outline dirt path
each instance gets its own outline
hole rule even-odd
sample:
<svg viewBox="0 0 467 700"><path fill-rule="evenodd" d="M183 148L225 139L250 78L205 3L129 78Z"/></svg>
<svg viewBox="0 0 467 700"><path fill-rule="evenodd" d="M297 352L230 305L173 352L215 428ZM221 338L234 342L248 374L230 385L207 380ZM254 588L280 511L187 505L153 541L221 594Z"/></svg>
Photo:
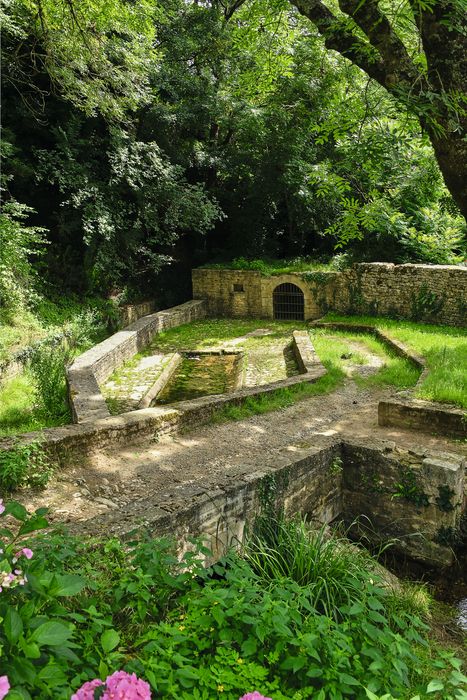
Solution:
<svg viewBox="0 0 467 700"><path fill-rule="evenodd" d="M176 493L177 486L191 484L194 490L223 486L238 474L256 470L267 460L300 447L312 446L314 441L328 437L368 438L391 441L402 447L449 451L467 455L467 445L425 434L390 428L382 428L377 425L377 406L379 401L394 394L388 389L360 389L351 378L347 378L339 389L330 394L305 399L286 409L239 421L201 427L184 436L166 437L157 443L145 441L115 450L100 451L92 456L86 465L74 467L55 476L45 491L31 497L26 494L17 496L32 507L47 505L51 510L50 520L72 523L87 520L105 512L120 511L123 519L138 522L148 508L156 506L159 498ZM351 350L365 356L365 364L351 366L352 370L364 375L377 370L382 360L362 344L354 342Z"/></svg>

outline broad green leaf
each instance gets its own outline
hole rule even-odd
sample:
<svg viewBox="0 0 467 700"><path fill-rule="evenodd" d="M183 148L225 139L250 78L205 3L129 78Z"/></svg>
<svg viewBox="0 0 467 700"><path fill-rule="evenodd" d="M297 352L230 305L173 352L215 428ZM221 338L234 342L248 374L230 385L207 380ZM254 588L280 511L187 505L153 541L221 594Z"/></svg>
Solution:
<svg viewBox="0 0 467 700"><path fill-rule="evenodd" d="M443 690L444 686L443 682L437 679L433 679L428 685L426 691L427 693L431 693Z"/></svg>
<svg viewBox="0 0 467 700"><path fill-rule="evenodd" d="M6 636L8 640L11 644L15 644L18 641L19 637L23 630L23 623L21 617L13 607L9 606L6 613L5 617L4 628Z"/></svg>
<svg viewBox="0 0 467 700"><path fill-rule="evenodd" d="M101 636L101 641L102 647L106 653L112 651L119 643L120 637L117 631L113 629L105 631Z"/></svg>
<svg viewBox="0 0 467 700"><path fill-rule="evenodd" d="M53 621L47 621L39 626L32 634L29 641L37 642L40 645L59 646L65 643L72 635L72 631L61 622Z"/></svg>
<svg viewBox="0 0 467 700"><path fill-rule="evenodd" d="M85 581L81 576L69 574L71 575L56 576L49 591L50 595L61 596L70 596L75 595L81 591L85 586Z"/></svg>

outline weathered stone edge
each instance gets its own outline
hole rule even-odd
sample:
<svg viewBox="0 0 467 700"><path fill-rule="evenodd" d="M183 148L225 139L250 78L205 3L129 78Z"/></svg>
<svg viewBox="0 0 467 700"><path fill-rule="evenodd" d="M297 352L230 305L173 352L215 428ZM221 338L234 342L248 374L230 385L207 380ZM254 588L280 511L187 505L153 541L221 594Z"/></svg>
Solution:
<svg viewBox="0 0 467 700"><path fill-rule="evenodd" d="M389 538L397 531L397 548L426 563L449 566L453 560L453 552L448 546L439 544L433 539L440 528L455 527L461 511L466 508L462 498L465 475L464 460L459 455L417 448L403 452L393 443L377 440L354 440L317 436L313 445L266 458L259 470L248 465L240 466L236 474L212 484L207 481L197 483L173 484L154 502L137 500L116 511L109 511L73 526L80 533L94 533L97 527L120 537L134 536L135 530L146 529L154 536L174 536L182 554L189 546L189 538L195 536L206 538L215 559L224 554L228 548L241 543L245 526L261 510L264 487L274 485L273 492L277 508L291 515L301 512L325 524L340 516L355 522L362 513L368 523L377 517L381 499L375 497L371 489L374 485L361 479L361 470L390 481L392 473L413 462L413 471L422 477L421 488L431 486L430 504L422 507L403 499L394 499L387 494L380 525L390 524ZM451 510L435 507L439 484L451 486L455 507ZM426 532L414 540L413 519L424 520L424 507L427 512ZM405 517L396 517L398 509L406 513ZM336 472L336 459L342 467ZM384 527L380 533L384 540Z"/></svg>
<svg viewBox="0 0 467 700"><path fill-rule="evenodd" d="M90 422L110 416L110 412L99 386L112 372L148 343L159 331L201 318L206 317L206 303L201 300L192 300L184 304L151 314L142 317L123 330L116 333L79 356L66 371L69 401L74 423Z"/></svg>
<svg viewBox="0 0 467 700"><path fill-rule="evenodd" d="M115 416L102 417L90 422L76 424L24 434L18 437L0 440L0 451L10 450L16 445L40 441L45 451L53 462L59 466L84 458L96 449L105 448L111 445L125 444L133 440L175 433L207 422L213 414L222 408L233 405L240 405L248 398L267 394L302 383L314 383L328 372L319 360L305 373L267 384L243 388L228 394L201 397L190 401L179 402L167 407L144 408Z"/></svg>
<svg viewBox="0 0 467 700"><path fill-rule="evenodd" d="M182 360L182 355L176 351L170 359L159 376L142 398L138 405L138 409L149 408L153 400L162 390L169 381L180 364Z"/></svg>

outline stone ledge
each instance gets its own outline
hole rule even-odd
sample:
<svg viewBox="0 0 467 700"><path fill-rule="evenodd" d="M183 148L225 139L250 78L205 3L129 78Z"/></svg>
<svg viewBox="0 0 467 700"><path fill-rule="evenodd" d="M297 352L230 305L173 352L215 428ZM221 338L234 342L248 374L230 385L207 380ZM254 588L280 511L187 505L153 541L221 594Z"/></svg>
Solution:
<svg viewBox="0 0 467 700"><path fill-rule="evenodd" d="M206 317L206 306L203 300L193 300L181 305L142 317L123 330L118 332L79 356L67 370L68 393L74 423L83 423L110 416L110 412L98 386L117 368L148 344L153 337L160 331Z"/></svg>
<svg viewBox="0 0 467 700"><path fill-rule="evenodd" d="M173 354L169 361L164 368L154 384L149 389L143 397L138 405L138 409L150 408L152 402L162 390L170 380L172 376L179 366L182 361L182 355L178 352Z"/></svg>
<svg viewBox="0 0 467 700"><path fill-rule="evenodd" d="M297 330L293 332L293 344L296 360L302 373L307 373L313 370L317 366L322 364L317 354L307 331L297 331Z"/></svg>
<svg viewBox="0 0 467 700"><path fill-rule="evenodd" d="M383 426L399 427L444 435L456 438L467 438L467 413L461 409L449 408L428 402L418 400L408 401L394 400L392 401L380 401L378 407L378 425Z"/></svg>
<svg viewBox="0 0 467 700"><path fill-rule="evenodd" d="M464 479L464 462L459 455L427 451L421 446L409 452L385 441L342 439L316 436L314 444L286 453L282 452L266 455L260 469L251 471L251 465L239 465L234 474L212 478L207 474L201 481L178 484L168 483L167 487L148 498L141 498L116 511L111 511L75 525L77 532L93 533L102 529L120 537L134 536L135 529L144 528L154 536L175 538L181 554L189 548L190 537L203 537L212 552L212 561L225 554L228 549L242 542L245 527L261 511L264 488L273 478L275 506L290 516L300 513L315 521L326 523L341 517L348 525L360 520L369 541L377 543L393 540L396 549L427 564L450 565L455 557L449 547L439 544L438 537L442 529L456 528L461 514ZM400 486L401 473L412 468L420 492L426 497L426 504L419 505L408 498L393 496ZM437 501L441 490L447 483L451 489L452 508L442 508ZM336 459L341 466L340 472L335 469Z"/></svg>

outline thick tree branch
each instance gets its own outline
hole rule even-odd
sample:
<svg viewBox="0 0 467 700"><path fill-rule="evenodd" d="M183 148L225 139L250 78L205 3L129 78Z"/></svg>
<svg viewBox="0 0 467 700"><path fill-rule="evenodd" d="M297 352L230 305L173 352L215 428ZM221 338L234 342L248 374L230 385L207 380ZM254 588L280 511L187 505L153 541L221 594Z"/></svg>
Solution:
<svg viewBox="0 0 467 700"><path fill-rule="evenodd" d="M381 58L377 56L371 46L356 36L344 26L342 21L333 14L321 0L291 0L301 14L308 18L317 28L324 38L326 47L340 53L362 69L371 77L386 87L386 72L384 64Z"/></svg>
<svg viewBox="0 0 467 700"><path fill-rule="evenodd" d="M385 14L379 9L378 0L338 0L341 10L350 16L355 21L365 34L373 47L378 51L385 65L387 86L389 88L391 84L403 82L411 85L418 79L419 73L408 53L406 48L394 30Z"/></svg>

